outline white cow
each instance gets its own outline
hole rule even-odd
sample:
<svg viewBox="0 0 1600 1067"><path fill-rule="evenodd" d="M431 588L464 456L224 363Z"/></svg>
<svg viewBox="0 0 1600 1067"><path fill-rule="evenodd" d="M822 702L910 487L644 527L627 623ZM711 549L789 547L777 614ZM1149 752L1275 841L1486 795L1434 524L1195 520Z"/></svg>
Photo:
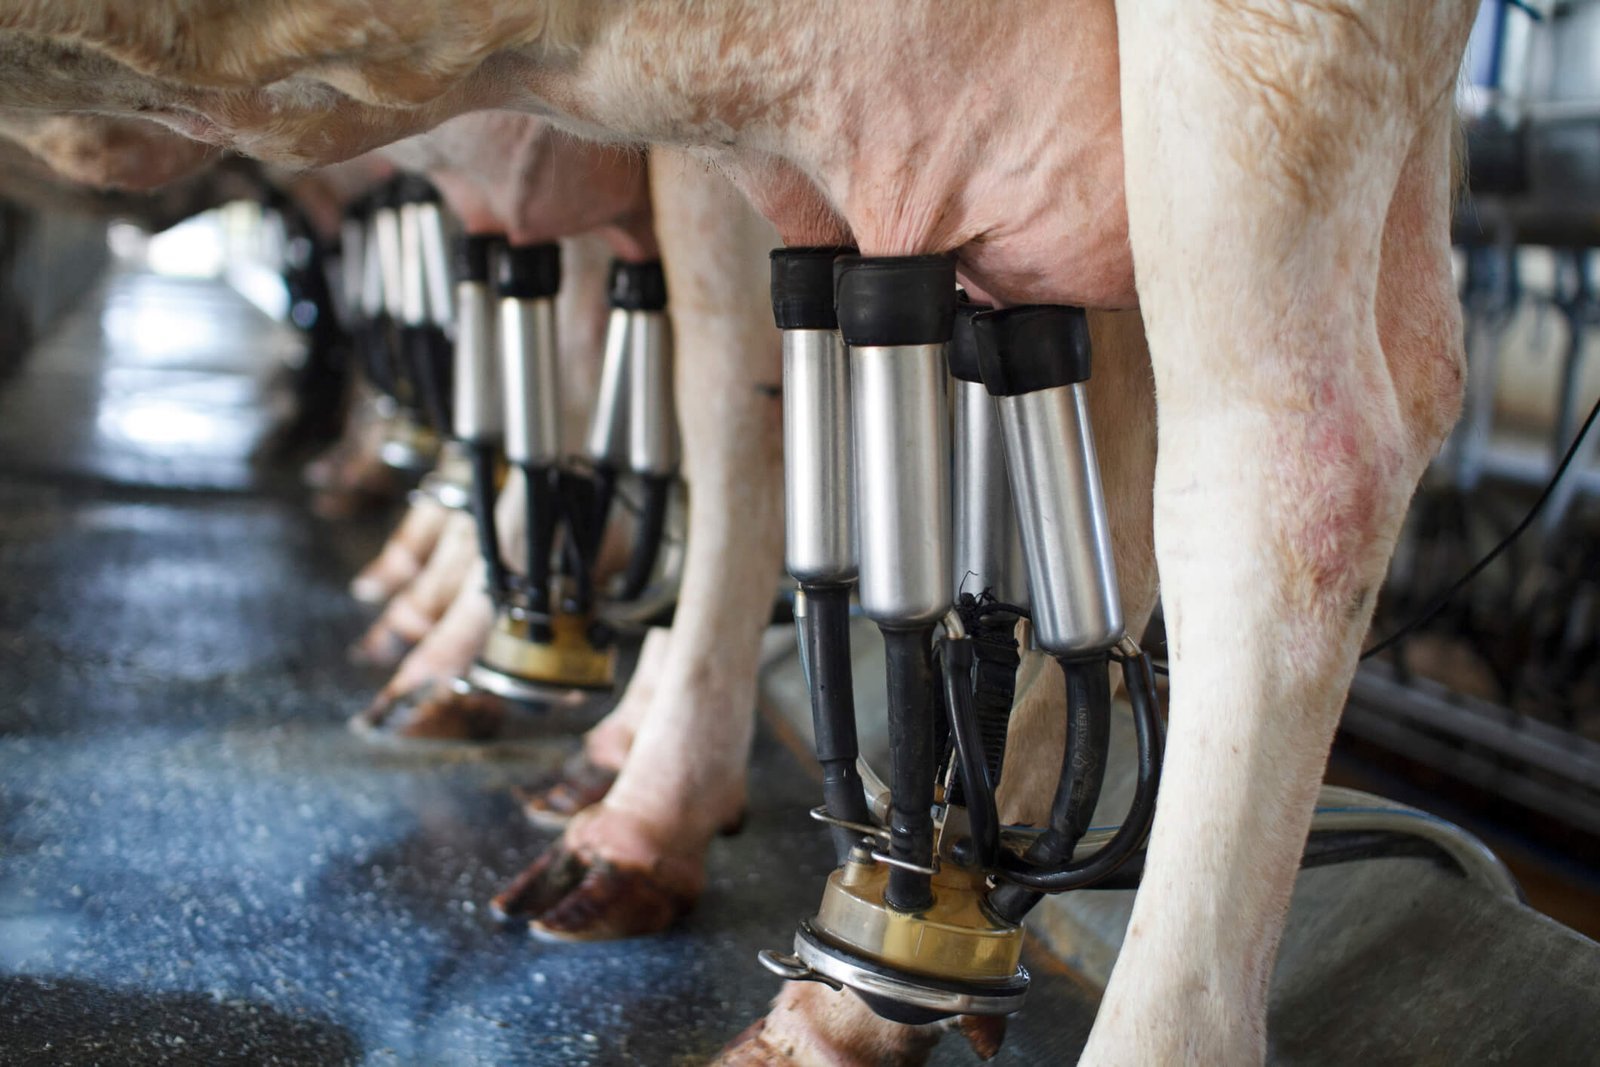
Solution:
<svg viewBox="0 0 1600 1067"><path fill-rule="evenodd" d="M652 635L618 707L587 734L581 759L526 804L545 824L573 821L556 846L496 903L503 912L530 918L546 934L572 938L619 936L659 930L687 910L704 886L704 853L712 837L742 817L760 634L781 567L777 336L764 303L764 255L776 238L720 178L667 157L646 168L644 154L578 141L530 115L467 114L384 152L403 167L427 172L470 233L499 233L522 245L589 231L612 256L636 261L660 254L666 269L676 344L684 475L690 491L689 546L673 630ZM463 672L481 646L492 620L468 519L449 518L425 569L394 599L363 643L370 650L422 637L364 717L379 723L404 704L405 732L415 736L453 735L472 723L480 701L439 683ZM568 396L580 401L595 394L606 260L591 246L569 244L561 304L563 374L586 378ZM516 482L500 510L507 558L516 562L523 512ZM588 412L579 405L566 411L566 428L581 435ZM728 381L731 392L694 387L704 380ZM426 531L427 511L403 535ZM661 772L682 765L679 783Z"/></svg>
<svg viewBox="0 0 1600 1067"><path fill-rule="evenodd" d="M1419 476L1457 414L1463 371L1448 252L1453 86L1476 1L1305 0L997 0L984 4L647 0L416 0L377 7L355 0L238 6L217 0L2 0L0 103L148 113L201 138L296 160L350 154L474 106L535 110L588 133L691 146L722 164L789 242L848 233L869 256L954 251L969 287L998 304L1042 302L1142 309L1159 415L1151 531L1124 531L1116 563L1128 584L1151 581L1138 548L1152 531L1171 641L1172 696L1167 764L1143 885L1084 1058L1093 1063L1249 1062L1263 1057L1267 982L1329 742L1400 519ZM922 1035L876 1023L848 998L797 987L727 1056L745 1062L886 1059L915 1052ZM1118 427L1102 425L1102 454L1119 452ZM1100 375L1139 374L1143 369L1100 360Z"/></svg>
<svg viewBox="0 0 1600 1067"><path fill-rule="evenodd" d="M482 112L461 117L384 152L401 167L429 173L470 233L501 234L520 245L586 232L594 236L568 244L560 303L564 375L581 379L597 377L608 255L637 260L662 255L667 270L681 379L728 381L733 392L679 389L690 530L696 543L684 565L681 601L672 632L654 632L618 707L586 736L582 760L528 804L549 824L594 807L501 905L561 937L594 938L647 932L669 924L693 903L704 883L704 852L712 837L742 817L759 639L781 567L777 338L764 302L764 255L776 239L722 179L668 156L649 175L643 154L579 142L532 116ZM450 734L477 712L476 702L439 683L462 673L480 650L492 617L470 518L456 513L433 534L441 542L424 570L373 628L380 636L413 624L420 641L365 715L382 721L402 696L425 690L407 711L414 736ZM210 164L218 154L146 121L23 114L17 130L52 129L53 162L96 159L95 180L147 187ZM381 176L369 153L360 167L326 168L291 183L335 228L347 170ZM521 486L514 478L500 505L507 560L521 561ZM390 564L437 514L425 508L409 517L378 562ZM539 877L557 856L567 871L597 868L587 881L555 888ZM565 413L575 452L588 412L581 405ZM680 783L660 780L659 767L686 763ZM570 392L579 401L595 392L591 379ZM609 804L597 803L620 777Z"/></svg>

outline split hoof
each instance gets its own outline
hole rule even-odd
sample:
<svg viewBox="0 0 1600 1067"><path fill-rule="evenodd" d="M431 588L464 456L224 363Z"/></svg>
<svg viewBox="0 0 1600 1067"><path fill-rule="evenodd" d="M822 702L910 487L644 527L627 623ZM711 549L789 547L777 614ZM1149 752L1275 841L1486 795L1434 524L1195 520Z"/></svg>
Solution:
<svg viewBox="0 0 1600 1067"><path fill-rule="evenodd" d="M384 625L380 622L372 627L349 651L348 658L354 665L386 668L396 667L416 642L395 630Z"/></svg>
<svg viewBox="0 0 1600 1067"><path fill-rule="evenodd" d="M371 606L381 606L391 598L407 580L414 576L414 572L404 579L392 581L383 578L362 573L352 580L349 587L350 596L360 603Z"/></svg>
<svg viewBox="0 0 1600 1067"><path fill-rule="evenodd" d="M713 1062L716 1067L802 1067L818 1064L840 1067L917 1067L927 1062L945 1027L938 1025L909 1026L879 1018L853 993L831 989L818 984L795 982L785 984L766 1016L748 1027L724 1047Z"/></svg>
<svg viewBox="0 0 1600 1067"><path fill-rule="evenodd" d="M1008 1016L997 1016L963 1015L951 1021L949 1025L966 1040L980 1060L986 1062L994 1058L1000 1052L1007 1030Z"/></svg>
<svg viewBox="0 0 1600 1067"><path fill-rule="evenodd" d="M712 1067L794 1067L807 1059L798 1051L809 1043L769 1034L766 1017L751 1024L724 1047L713 1062ZM1007 1017L983 1016L961 1016L943 1025L964 1036L980 1061L987 1062L998 1054L1006 1032ZM899 1047L887 1050L888 1059L879 1058L887 1051L881 1047L859 1048L859 1059L852 1059L847 1051L841 1061L830 1058L829 1062L872 1064L889 1063L904 1067L922 1063L930 1056L936 1037L930 1034L919 1040L899 1041ZM828 1050L837 1055L841 1050L834 1047Z"/></svg>
<svg viewBox="0 0 1600 1067"><path fill-rule="evenodd" d="M601 801L614 783L618 772L593 764L581 750L563 763L560 769L544 781L529 787L514 788L512 792L528 820L537 827L554 831L561 831L577 813Z"/></svg>
<svg viewBox="0 0 1600 1067"><path fill-rule="evenodd" d="M613 940L658 933L671 927L692 908L699 891L671 884L657 872L571 851L558 841L491 902L491 910L503 922L527 921L530 932L543 939L567 942Z"/></svg>
<svg viewBox="0 0 1600 1067"><path fill-rule="evenodd" d="M476 690L459 691L447 683L433 683L391 699L381 697L350 722L357 732L398 740L484 743L496 739L504 733L510 712L502 698Z"/></svg>
<svg viewBox="0 0 1600 1067"><path fill-rule="evenodd" d="M765 1039L766 1019L762 1018L755 1021L725 1046L712 1062L712 1067L779 1067L796 1064L792 1051L770 1043Z"/></svg>

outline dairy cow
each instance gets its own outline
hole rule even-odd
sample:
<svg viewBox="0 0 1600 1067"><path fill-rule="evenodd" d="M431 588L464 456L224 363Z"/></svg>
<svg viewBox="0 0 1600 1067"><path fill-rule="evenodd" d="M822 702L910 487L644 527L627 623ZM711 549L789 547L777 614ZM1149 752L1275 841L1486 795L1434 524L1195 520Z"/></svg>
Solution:
<svg viewBox="0 0 1600 1067"><path fill-rule="evenodd" d="M526 802L544 824L561 823L592 806L570 834L498 903L503 912L533 920L546 933L581 939L646 932L671 922L693 902L703 881L703 853L712 836L741 816L759 634L778 572L777 346L758 285L765 251L775 239L721 179L668 157L657 170L654 201L644 154L577 141L531 115L486 113L463 116L384 151L391 164L430 175L469 233L502 235L518 245L589 233L588 240L568 241L561 309L563 368L574 404L564 413L571 451L577 451L598 369L607 254L634 261L663 255L670 282L682 377L691 382L708 376L735 384L731 395L690 388L682 391L684 461L694 545L685 564L680 609L672 633L654 633L617 708L590 732L580 759ZM429 534L439 542L422 572L396 598L363 643L366 651L419 641L360 721L414 737L458 736L476 703L446 683L469 666L487 634L492 615L470 517L421 504L359 581L392 577L397 557L423 555ZM21 114L16 130L52 129L51 160L83 170L80 159L94 159L94 181L149 188L213 162L218 154L145 121ZM295 177L331 229L350 188L386 172L368 156L356 164ZM517 561L524 509L515 477L501 501L499 522L508 559ZM594 869L590 878L557 888L547 875L558 856L562 871ZM662 765L682 765L678 783L662 780ZM653 773L622 774L630 756ZM623 778L609 804L598 803L620 774ZM666 223L658 246L655 213Z"/></svg>
<svg viewBox="0 0 1600 1067"><path fill-rule="evenodd" d="M1171 725L1164 787L1132 922L1084 1056L1087 1062L1241 1062L1264 1056L1265 989L1329 742L1399 522L1419 475L1457 414L1462 378L1460 327L1448 266L1453 83L1476 3L1395 4L1385 0L997 0L986 5L644 1L633 3L420 0L379 11L351 0L245 8L197 0L9 0L1 5L0 102L149 114L196 136L273 157L338 157L479 106L536 111L589 134L688 146L727 171L788 242L823 243L847 235L868 255L954 252L968 288L998 304L1040 302L1140 308L1148 336L1159 458L1145 474L1154 491L1144 531L1124 527L1116 548L1130 617L1159 565L1171 650ZM915 1056L923 1035L876 1022L846 998L797 986L726 1056L735 1063ZM1135 361L1101 361L1101 375L1145 375ZM1102 455L1119 455L1121 428L1102 426Z"/></svg>
<svg viewBox="0 0 1600 1067"><path fill-rule="evenodd" d="M690 526L699 547L685 565L679 626L652 635L619 706L590 732L580 759L526 802L545 824L558 823L596 806L497 906L555 936L589 938L647 932L669 923L693 903L703 881L703 853L711 837L742 813L759 632L777 573L776 342L756 286L765 250L774 239L722 180L668 158L659 170L654 209L643 155L577 142L531 116L487 113L462 117L385 152L391 162L432 176L469 233L499 234L520 245L590 231L587 241L568 241L561 312L564 371L578 403L565 413L574 452L586 418L603 328L606 253L636 260L663 254L676 298L674 318L684 378L714 377L735 384L731 395L686 388L682 397L686 478L691 488ZM483 643L492 617L470 518L421 504L363 578L395 569L395 558L420 553L429 527L440 542L427 567L379 620L364 645L396 644L411 625L421 641L360 720L419 737L456 736L475 704L446 683L464 671ZM217 153L145 121L22 114L7 128L54 165L98 183L148 189L214 163ZM362 162L293 179L327 230L336 228L340 206L387 169L362 156ZM502 498L499 522L508 559L519 560L523 501L515 478ZM641 768L682 765L676 784L650 772L624 776L609 805L599 804L632 754ZM591 876L556 891L547 875L557 856L564 871L594 868ZM667 237L658 247L653 214L665 220Z"/></svg>
<svg viewBox="0 0 1600 1067"><path fill-rule="evenodd" d="M661 929L688 909L704 885L704 853L713 836L742 817L759 639L781 564L777 335L764 308L761 261L774 236L722 179L669 153L652 155L647 173L642 154L583 144L529 116L490 114L459 118L393 153L404 165L427 169L470 232L503 232L513 243L530 243L578 231L597 233L612 256L637 260L659 254L666 270L674 332L684 475L689 491L687 552L672 630L651 635L619 706L586 736L583 752L560 778L525 801L542 823L564 825L564 836L495 902L502 914L527 919L545 936L580 938L622 936ZM387 717L397 698L464 668L488 630L488 605L475 569L442 619L407 658L368 717ZM564 289L563 324L580 324L562 343L564 368L596 370L599 297L600 258L591 248ZM466 700L446 687L406 711L445 733ZM519 499L502 515L514 536L522 514ZM568 411L566 426L582 432L586 411ZM706 380L725 382L727 389L698 388Z"/></svg>

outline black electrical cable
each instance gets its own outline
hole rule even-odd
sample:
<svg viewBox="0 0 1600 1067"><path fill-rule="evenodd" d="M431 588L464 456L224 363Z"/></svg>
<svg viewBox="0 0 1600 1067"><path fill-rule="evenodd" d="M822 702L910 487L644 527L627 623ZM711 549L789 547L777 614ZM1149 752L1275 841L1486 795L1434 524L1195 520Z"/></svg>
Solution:
<svg viewBox="0 0 1600 1067"><path fill-rule="evenodd" d="M1464 876L1467 872L1447 850L1423 837L1396 831L1382 830L1313 830L1308 836L1299 867L1303 870L1374 859L1397 858L1419 858L1431 860ZM1140 885L1148 850L1141 849L1114 873L1086 888L1105 890L1136 890Z"/></svg>
<svg viewBox="0 0 1600 1067"><path fill-rule="evenodd" d="M1450 600L1492 563L1533 524L1553 494L1555 487L1576 458L1580 446L1600 414L1600 400L1597 400L1534 504L1512 531L1459 578L1433 599L1428 606L1398 629L1363 652L1359 658L1364 661L1384 652L1413 631L1428 622L1447 606ZM1166 664L1155 664L1153 670L1162 675L1169 674Z"/></svg>
<svg viewBox="0 0 1600 1067"><path fill-rule="evenodd" d="M1459 591L1485 569L1532 525L1552 495L1557 484L1578 454L1579 448L1600 413L1600 399L1594 406L1575 436L1539 497L1516 527L1481 559L1455 582L1440 594L1419 614L1400 628L1362 653L1360 660L1366 660L1386 650L1412 631L1437 615Z"/></svg>

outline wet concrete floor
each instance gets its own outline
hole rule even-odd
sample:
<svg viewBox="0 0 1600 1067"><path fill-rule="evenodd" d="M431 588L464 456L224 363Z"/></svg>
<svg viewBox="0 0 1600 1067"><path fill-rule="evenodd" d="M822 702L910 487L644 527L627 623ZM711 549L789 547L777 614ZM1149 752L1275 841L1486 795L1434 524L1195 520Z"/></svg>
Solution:
<svg viewBox="0 0 1600 1067"><path fill-rule="evenodd" d="M65 322L0 390L0 1064L680 1064L700 1061L759 1014L779 985L754 962L758 948L788 946L795 921L814 909L829 862L828 841L805 815L816 790L806 765L765 726L758 739L747 830L712 847L707 896L678 930L611 945L550 945L494 925L485 901L550 839L522 821L506 791L560 761L575 741L559 734L500 751L375 748L344 727L384 679L347 663L344 652L371 616L345 594L346 581L386 532L386 522L332 524L313 518L293 481L255 469L248 453L266 427L270 355L292 341L223 285L115 275L100 296ZM1070 1061L1086 1035L1095 995L1040 951L1031 953L1036 988L998 1063ZM974 1063L961 1041L947 1040L935 1062Z"/></svg>

